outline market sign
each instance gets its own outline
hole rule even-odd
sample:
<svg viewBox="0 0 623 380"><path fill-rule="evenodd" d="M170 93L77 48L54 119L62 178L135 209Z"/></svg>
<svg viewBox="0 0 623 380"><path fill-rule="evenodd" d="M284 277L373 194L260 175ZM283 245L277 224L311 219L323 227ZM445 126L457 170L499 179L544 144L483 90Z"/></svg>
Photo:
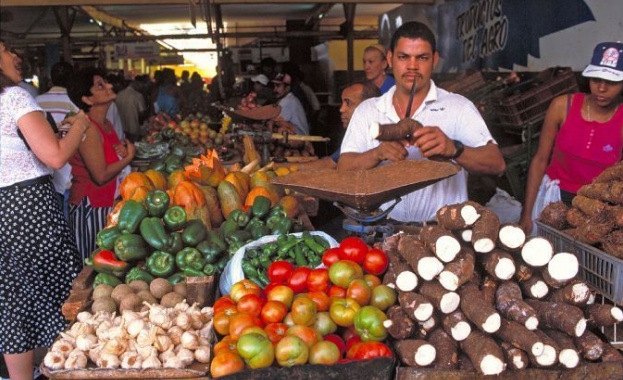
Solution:
<svg viewBox="0 0 623 380"><path fill-rule="evenodd" d="M140 42L136 43L122 43L114 45L114 55L115 59L141 59L139 58L151 59L159 57L160 53L159 45L155 42Z"/></svg>

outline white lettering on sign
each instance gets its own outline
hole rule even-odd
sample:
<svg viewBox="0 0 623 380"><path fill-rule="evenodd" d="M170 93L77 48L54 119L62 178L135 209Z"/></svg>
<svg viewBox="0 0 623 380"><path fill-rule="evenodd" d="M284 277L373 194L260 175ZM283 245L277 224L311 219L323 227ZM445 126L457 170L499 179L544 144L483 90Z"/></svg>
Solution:
<svg viewBox="0 0 623 380"><path fill-rule="evenodd" d="M462 48L462 63L468 62L474 60L479 57L483 58L492 54L505 48L508 37L509 26L507 17L502 13L502 6L503 0L481 0L473 3L468 10L460 14L457 18L457 26L456 33L457 39L461 40Z"/></svg>

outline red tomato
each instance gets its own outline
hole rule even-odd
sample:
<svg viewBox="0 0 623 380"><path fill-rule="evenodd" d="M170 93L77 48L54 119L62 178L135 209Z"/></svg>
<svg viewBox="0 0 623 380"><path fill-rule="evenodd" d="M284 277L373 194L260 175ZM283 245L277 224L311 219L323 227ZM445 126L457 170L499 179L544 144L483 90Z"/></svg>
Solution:
<svg viewBox="0 0 623 380"><path fill-rule="evenodd" d="M356 343L361 342L361 339L357 333L354 327L354 326L351 325L342 332L342 337L346 343L346 350L350 349L352 345Z"/></svg>
<svg viewBox="0 0 623 380"><path fill-rule="evenodd" d="M266 324L274 323L278 323L282 321L285 316L288 312L287 308L282 302L278 301L268 301L263 307L261 311L261 315L262 321Z"/></svg>
<svg viewBox="0 0 623 380"><path fill-rule="evenodd" d="M275 347L275 358L281 367L289 367L300 364L306 364L309 357L309 348L305 341L298 337L293 335L286 336L277 343Z"/></svg>
<svg viewBox="0 0 623 380"><path fill-rule="evenodd" d="M276 285L266 293L267 300L272 301L281 301L288 309L291 305L294 297L294 291L289 287L285 285Z"/></svg>
<svg viewBox="0 0 623 380"><path fill-rule="evenodd" d="M359 348L359 346L363 343L360 338L357 336L347 340L346 345L346 353L345 357L348 359L354 359L354 357Z"/></svg>
<svg viewBox="0 0 623 380"><path fill-rule="evenodd" d="M238 302L244 295L249 294L254 294L258 295L261 293L261 289L259 285L252 281L247 279L244 279L232 285L232 287L230 290L230 297L234 302Z"/></svg>
<svg viewBox="0 0 623 380"><path fill-rule="evenodd" d="M269 340L274 344L275 344L285 336L287 331L289 327L283 323L271 323L266 325L264 329L268 335Z"/></svg>
<svg viewBox="0 0 623 380"><path fill-rule="evenodd" d="M240 312L247 313L255 316L259 316L266 301L258 295L254 294L246 294L240 298L237 304L237 310Z"/></svg>
<svg viewBox="0 0 623 380"><path fill-rule="evenodd" d="M307 278L307 287L310 292L314 291L318 291L322 292L326 291L329 287L329 273L327 268L323 268L312 269Z"/></svg>
<svg viewBox="0 0 623 380"><path fill-rule="evenodd" d="M291 308L291 315L293 320L295 324L299 325L308 326L313 324L317 313L317 309L316 305L313 300L307 297L298 297L294 299Z"/></svg>
<svg viewBox="0 0 623 380"><path fill-rule="evenodd" d="M306 267L297 267L291 274L287 281L286 285L293 290L295 294L307 292L307 279L311 270L310 268Z"/></svg>
<svg viewBox="0 0 623 380"><path fill-rule="evenodd" d="M369 273L375 275L380 275L384 273L388 267L389 261L386 253L381 250L376 248L371 248L366 254L363 262L363 266L364 272Z"/></svg>
<svg viewBox="0 0 623 380"><path fill-rule="evenodd" d="M213 325L216 332L221 335L225 336L229 334L229 329L231 318L234 315L238 313L236 307L231 305L228 309L223 309L217 313L214 314L213 321Z"/></svg>
<svg viewBox="0 0 623 380"><path fill-rule="evenodd" d="M288 279L294 269L294 265L284 260L279 260L271 263L267 270L267 275L271 283L285 283Z"/></svg>
<svg viewBox="0 0 623 380"><path fill-rule="evenodd" d="M329 365L336 364L340 360L341 354L336 344L330 341L323 341L315 343L310 349L309 356L309 364L320 364Z"/></svg>
<svg viewBox="0 0 623 380"><path fill-rule="evenodd" d="M340 351L340 355L343 356L346 350L346 344L345 342L339 335L335 334L328 334L323 337L324 342L325 341L330 341L334 343Z"/></svg>
<svg viewBox="0 0 623 380"><path fill-rule="evenodd" d="M237 353L236 348L237 340L236 340L230 337L232 336L227 335L221 340L215 344L213 349L214 355L218 355L223 352L232 352Z"/></svg>
<svg viewBox="0 0 623 380"><path fill-rule="evenodd" d="M372 292L372 288L368 286L366 282L362 279L354 279L349 285L346 292L346 297L353 299L361 306L365 306L369 304Z"/></svg>
<svg viewBox="0 0 623 380"><path fill-rule="evenodd" d="M325 251L322 257L322 261L325 266L329 267L334 263L340 260L341 253L341 249L338 247L332 247L334 248L330 248Z"/></svg>
<svg viewBox="0 0 623 380"><path fill-rule="evenodd" d="M364 281L372 288L382 284L382 280L377 276L372 274L367 273L365 274L364 275Z"/></svg>
<svg viewBox="0 0 623 380"><path fill-rule="evenodd" d="M274 283L270 282L267 286L263 288L262 294L265 296L274 288L278 286L282 285L284 284Z"/></svg>
<svg viewBox="0 0 623 380"><path fill-rule="evenodd" d="M298 325L294 325L287 330L286 335L294 335L302 339L310 347L318 341L322 341L322 337L314 328L306 326Z"/></svg>
<svg viewBox="0 0 623 380"><path fill-rule="evenodd" d="M241 357L237 353L231 352L224 352L220 354L215 356L212 361L210 365L210 370L211 376L215 378L235 373L244 370L245 365Z"/></svg>
<svg viewBox="0 0 623 380"><path fill-rule="evenodd" d="M369 249L366 243L361 239L357 237L352 236L346 238L340 242L341 255L340 258L342 260L350 260L356 262L357 264L361 264L364 262L365 256Z"/></svg>
<svg viewBox="0 0 623 380"><path fill-rule="evenodd" d="M329 288L329 289L327 293L330 298L336 297L337 298L345 298L346 296L346 288L341 287L341 286L334 285Z"/></svg>
<svg viewBox="0 0 623 380"><path fill-rule="evenodd" d="M330 298L326 293L322 292L309 292L305 294L309 298L316 304L318 312L325 311L329 310L330 304Z"/></svg>
<svg viewBox="0 0 623 380"><path fill-rule="evenodd" d="M357 360L361 360L370 359L378 357L393 357L393 354L390 348L386 345L380 342L363 342L358 344L354 354L353 358Z"/></svg>
<svg viewBox="0 0 623 380"><path fill-rule="evenodd" d="M360 265L350 260L340 260L332 265L329 269L329 277L332 284L343 287L343 288L347 288L351 281L355 279L363 279L363 271Z"/></svg>
<svg viewBox="0 0 623 380"><path fill-rule="evenodd" d="M226 295L221 297L214 303L213 310L214 314L216 314L225 308L229 306L234 306L235 309L237 303L233 301L229 295Z"/></svg>
<svg viewBox="0 0 623 380"><path fill-rule="evenodd" d="M240 335L242 331L249 327L256 326L263 327L262 321L257 317L250 314L244 313L238 313L230 318L229 327L229 333L233 339L239 339Z"/></svg>

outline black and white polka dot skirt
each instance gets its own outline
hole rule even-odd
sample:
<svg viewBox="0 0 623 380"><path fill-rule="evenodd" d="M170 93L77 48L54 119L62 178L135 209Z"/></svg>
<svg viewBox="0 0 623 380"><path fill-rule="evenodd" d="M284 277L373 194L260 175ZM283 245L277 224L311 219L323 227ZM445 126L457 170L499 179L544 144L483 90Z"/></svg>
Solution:
<svg viewBox="0 0 623 380"><path fill-rule="evenodd" d="M74 238L64 217L51 182L47 182L23 187L0 188L0 353L22 353L36 348L49 346L57 335L66 328L67 324L62 315L61 306L68 296L72 281L76 277L79 266L79 257Z"/></svg>

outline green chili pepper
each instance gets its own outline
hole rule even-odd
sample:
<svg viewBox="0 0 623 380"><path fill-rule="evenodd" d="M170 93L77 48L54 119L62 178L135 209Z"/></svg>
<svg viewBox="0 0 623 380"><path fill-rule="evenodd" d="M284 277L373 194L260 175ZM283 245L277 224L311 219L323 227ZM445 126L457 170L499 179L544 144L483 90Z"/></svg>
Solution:
<svg viewBox="0 0 623 380"><path fill-rule="evenodd" d="M116 255L120 260L127 261L133 261L143 259L147 257L148 251L145 246L145 242L140 235L134 234L124 233L115 240L114 251Z"/></svg>
<svg viewBox="0 0 623 380"><path fill-rule="evenodd" d="M185 268L183 272L186 277L200 277L205 276L204 272L201 270L204 268L199 269L199 270L191 268Z"/></svg>
<svg viewBox="0 0 623 380"><path fill-rule="evenodd" d="M203 259L203 255L195 248L187 247L176 253L175 262L180 269L183 270L190 268L199 271L201 271L205 264L205 260Z"/></svg>
<svg viewBox="0 0 623 380"><path fill-rule="evenodd" d="M149 284L154 278L150 273L143 269L138 267L133 267L135 268L130 269L125 278L125 282L126 284L130 284L131 282L139 280L147 282Z"/></svg>
<svg viewBox="0 0 623 380"><path fill-rule="evenodd" d="M159 217L146 217L141 221L139 229L142 236L146 243L157 250L168 250L171 243L171 236L166 232L161 220Z"/></svg>
<svg viewBox="0 0 623 380"><path fill-rule="evenodd" d="M270 255L262 254L259 258L260 265L265 269L269 269L268 268L272 263L272 261Z"/></svg>
<svg viewBox="0 0 623 380"><path fill-rule="evenodd" d="M270 255L272 256L276 254L277 254L278 246L279 245L275 242L271 242L263 245L261 247L263 253L266 252Z"/></svg>
<svg viewBox="0 0 623 380"><path fill-rule="evenodd" d="M237 250L241 248L245 243L241 241L235 241L237 242L233 242L228 246L227 251L228 255L226 255L230 258L233 257Z"/></svg>
<svg viewBox="0 0 623 380"><path fill-rule="evenodd" d="M170 198L166 191L160 190L151 190L147 195L145 201L146 208L150 215L156 217L162 217L165 213L169 206L170 202Z"/></svg>
<svg viewBox="0 0 623 380"><path fill-rule="evenodd" d="M207 229L205 225L201 220L197 219L192 219L187 223L182 232L182 241L188 246L194 247L206 238L207 234Z"/></svg>
<svg viewBox="0 0 623 380"><path fill-rule="evenodd" d="M243 272L247 278L250 277L256 277L257 275L257 269L248 261L243 261L241 265Z"/></svg>
<svg viewBox="0 0 623 380"><path fill-rule="evenodd" d="M177 272L167 278L168 281L173 285L178 284L176 283L184 282L185 280L185 275L181 272Z"/></svg>
<svg viewBox="0 0 623 380"><path fill-rule="evenodd" d="M134 233L138 228L142 219L149 215L148 213L141 203L131 199L125 200L125 202L120 211L117 225L122 233Z"/></svg>
<svg viewBox="0 0 623 380"><path fill-rule="evenodd" d="M317 235L312 235L314 240L319 244L325 248L325 250L330 248L330 243L321 236Z"/></svg>
<svg viewBox="0 0 623 380"><path fill-rule="evenodd" d="M300 267L301 266L307 266L308 264L307 260L303 252L302 248L300 244L297 244L294 248L295 257L296 265Z"/></svg>
<svg viewBox="0 0 623 380"><path fill-rule="evenodd" d="M316 241L313 237L309 236L310 237L304 237L304 243L315 253L320 255L323 254L326 249L321 245L316 242Z"/></svg>
<svg viewBox="0 0 623 380"><path fill-rule="evenodd" d="M102 284L106 284L111 286L114 287L118 285L122 284L122 281L118 278L111 274L105 273L98 273L95 277L93 282L93 286L95 289L98 285Z"/></svg>
<svg viewBox="0 0 623 380"><path fill-rule="evenodd" d="M292 238L278 246L277 251L278 254L286 254L292 250L292 248L296 246L296 245L302 240L293 236L292 237Z"/></svg>
<svg viewBox="0 0 623 380"><path fill-rule="evenodd" d="M265 287L269 285L270 281L265 271L258 271L258 275L257 279L261 282L258 284L262 287Z"/></svg>
<svg viewBox="0 0 623 380"><path fill-rule="evenodd" d="M153 275L157 277L167 277L173 274L175 270L175 259L173 255L167 252L161 251L154 251L147 259L146 263L146 267L149 272Z"/></svg>
<svg viewBox="0 0 623 380"><path fill-rule="evenodd" d="M258 250L256 249L247 249L245 253L245 257L250 259L251 258L259 257L258 256Z"/></svg>
<svg viewBox="0 0 623 380"><path fill-rule="evenodd" d="M244 227L248 223L250 218L248 214L243 210L239 209L235 209L237 210L234 210L228 215L227 220L231 220L235 222L238 226L239 227Z"/></svg>
<svg viewBox="0 0 623 380"><path fill-rule="evenodd" d="M98 247L103 249L110 250L114 249L114 243L117 238L122 234L118 226L113 226L102 229L98 232L96 236L96 243Z"/></svg>
<svg viewBox="0 0 623 380"><path fill-rule="evenodd" d="M183 207L179 206L170 206L166 211L163 217L163 220L168 230L173 231L177 231L181 229L185 226L187 218L187 214Z"/></svg>

